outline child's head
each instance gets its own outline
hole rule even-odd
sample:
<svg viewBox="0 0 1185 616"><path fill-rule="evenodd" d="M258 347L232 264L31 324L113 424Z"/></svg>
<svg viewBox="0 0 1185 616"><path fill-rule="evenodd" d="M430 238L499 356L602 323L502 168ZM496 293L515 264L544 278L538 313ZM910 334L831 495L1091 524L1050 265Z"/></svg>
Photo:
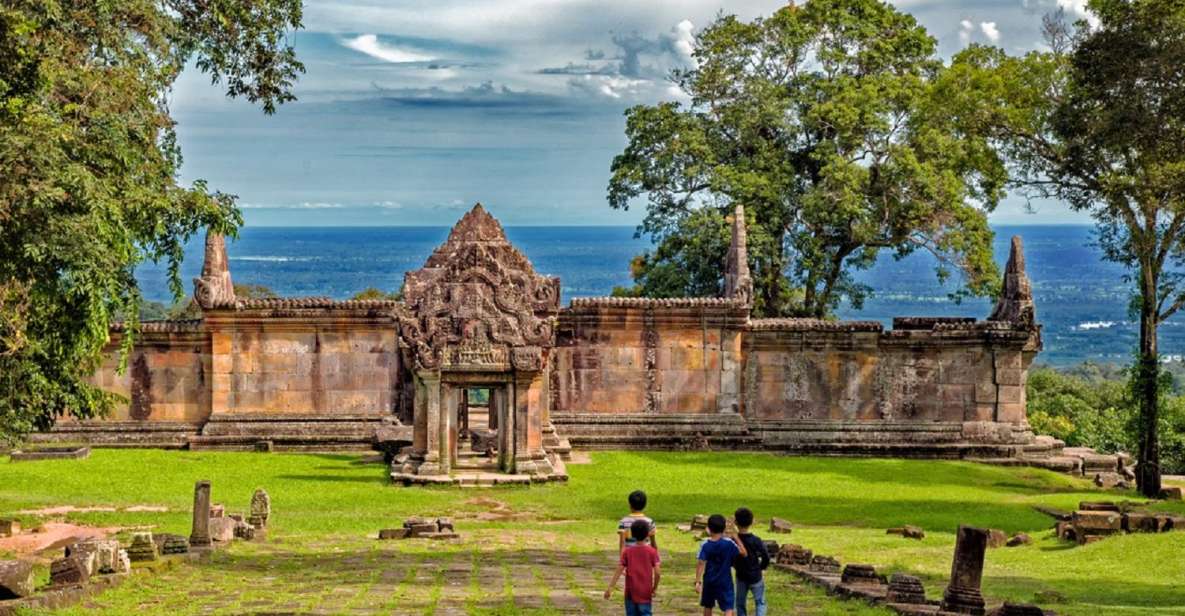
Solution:
<svg viewBox="0 0 1185 616"><path fill-rule="evenodd" d="M640 490L636 490L628 496L628 500L631 511L639 512L644 510L647 504L647 498L646 493Z"/></svg>
<svg viewBox="0 0 1185 616"><path fill-rule="evenodd" d="M734 518L738 529L747 529L752 526L754 517L752 511L745 507L741 507L736 510L734 514Z"/></svg>
<svg viewBox="0 0 1185 616"><path fill-rule="evenodd" d="M708 518L707 527L710 533L714 535L722 534L726 527L726 521L723 515L717 514L713 514Z"/></svg>
<svg viewBox="0 0 1185 616"><path fill-rule="evenodd" d="M631 536L636 542L640 543L644 541L648 538L650 531L650 525L646 520L638 519L633 522L630 527L630 532Z"/></svg>

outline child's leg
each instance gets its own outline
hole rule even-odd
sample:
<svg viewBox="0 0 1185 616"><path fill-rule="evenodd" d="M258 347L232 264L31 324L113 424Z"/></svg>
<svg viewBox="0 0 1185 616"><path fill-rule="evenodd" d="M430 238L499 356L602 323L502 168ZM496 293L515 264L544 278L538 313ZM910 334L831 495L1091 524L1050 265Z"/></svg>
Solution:
<svg viewBox="0 0 1185 616"><path fill-rule="evenodd" d="M705 607L703 612L703 616L712 616L713 612L713 608L711 607Z"/></svg>

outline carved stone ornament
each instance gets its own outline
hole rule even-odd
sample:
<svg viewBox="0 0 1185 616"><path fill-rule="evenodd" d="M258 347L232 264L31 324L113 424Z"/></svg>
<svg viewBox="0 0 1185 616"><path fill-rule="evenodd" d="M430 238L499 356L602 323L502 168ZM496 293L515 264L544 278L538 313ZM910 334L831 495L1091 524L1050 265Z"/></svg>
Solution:
<svg viewBox="0 0 1185 616"><path fill-rule="evenodd" d="M470 368L503 369L542 370L545 349L554 346L554 320L559 308L559 279L537 274L529 260L508 241L500 224L479 203L455 225L445 243L435 250L422 269L407 273L404 282L404 295L407 311L399 319L400 337L412 351L417 368L428 370L443 368Z"/></svg>
<svg viewBox="0 0 1185 616"><path fill-rule="evenodd" d="M194 279L194 297L201 309L223 308L235 306L236 298L230 274L225 241L223 235L207 231L203 269L200 277Z"/></svg>

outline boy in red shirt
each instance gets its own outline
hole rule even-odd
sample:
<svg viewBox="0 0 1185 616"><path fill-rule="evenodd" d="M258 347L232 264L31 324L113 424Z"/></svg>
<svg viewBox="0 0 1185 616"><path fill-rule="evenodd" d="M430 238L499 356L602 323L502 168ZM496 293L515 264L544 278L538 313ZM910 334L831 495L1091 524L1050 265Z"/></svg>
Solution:
<svg viewBox="0 0 1185 616"><path fill-rule="evenodd" d="M635 541L621 552L619 564L607 589L604 594L605 599L609 599L618 580L624 572L626 577L625 590L625 616L652 616L652 601L660 580L660 559L657 550L646 542L651 532L651 524L647 520L639 519L630 524L630 536Z"/></svg>

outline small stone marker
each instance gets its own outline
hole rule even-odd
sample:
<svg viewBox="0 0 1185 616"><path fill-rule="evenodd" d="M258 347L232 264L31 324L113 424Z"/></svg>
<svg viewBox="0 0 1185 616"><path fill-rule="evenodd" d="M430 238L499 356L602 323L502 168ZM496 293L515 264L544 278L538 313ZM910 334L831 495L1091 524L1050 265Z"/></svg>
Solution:
<svg viewBox="0 0 1185 616"><path fill-rule="evenodd" d="M79 556L67 557L55 560L51 563L50 574L51 585L81 584L86 582L90 576L89 569Z"/></svg>
<svg viewBox="0 0 1185 616"><path fill-rule="evenodd" d="M33 593L35 588L33 564L18 560L0 560L0 600L21 598L29 596Z"/></svg>
<svg viewBox="0 0 1185 616"><path fill-rule="evenodd" d="M452 518L442 517L436 520L438 532L455 532L455 528L451 519Z"/></svg>
<svg viewBox="0 0 1185 616"><path fill-rule="evenodd" d="M256 529L245 521L240 519L234 521L234 538L251 541L256 539Z"/></svg>
<svg viewBox="0 0 1185 616"><path fill-rule="evenodd" d="M959 526L950 582L945 591L941 606L944 611L981 616L985 613L985 602L980 589L989 533L988 530L965 526Z"/></svg>
<svg viewBox="0 0 1185 616"><path fill-rule="evenodd" d="M770 532L776 533L789 534L792 532L792 526L789 521L775 517L770 519ZM706 526L706 520L705 522L705 528Z"/></svg>
<svg viewBox="0 0 1185 616"><path fill-rule="evenodd" d="M708 516L704 514L698 514L693 517L691 523L691 530L706 530L707 526Z"/></svg>
<svg viewBox="0 0 1185 616"><path fill-rule="evenodd" d="M899 535L905 538L920 540L925 538L925 531L919 527L910 525L896 528L891 528L886 531L886 534L892 534Z"/></svg>
<svg viewBox="0 0 1185 616"><path fill-rule="evenodd" d="M266 491L262 489L257 489L252 496L249 516L247 521L257 530L261 530L266 529L269 521L271 512L270 497Z"/></svg>
<svg viewBox="0 0 1185 616"><path fill-rule="evenodd" d="M128 557L131 562L147 562L156 561L158 557L157 549L151 532L137 532L132 534L132 540L131 544L127 550Z"/></svg>
<svg viewBox="0 0 1185 616"><path fill-rule="evenodd" d="M194 548L203 548L211 546L212 540L209 532L210 508L210 495L211 485L209 481L198 481L195 485L192 527L189 543Z"/></svg>
<svg viewBox="0 0 1185 616"><path fill-rule="evenodd" d="M11 537L20 534L21 529L20 522L15 519L0 519L0 537Z"/></svg>
<svg viewBox="0 0 1185 616"><path fill-rule="evenodd" d="M886 598L886 603L907 604L927 604L923 585L919 577L898 573L894 573L890 578Z"/></svg>

